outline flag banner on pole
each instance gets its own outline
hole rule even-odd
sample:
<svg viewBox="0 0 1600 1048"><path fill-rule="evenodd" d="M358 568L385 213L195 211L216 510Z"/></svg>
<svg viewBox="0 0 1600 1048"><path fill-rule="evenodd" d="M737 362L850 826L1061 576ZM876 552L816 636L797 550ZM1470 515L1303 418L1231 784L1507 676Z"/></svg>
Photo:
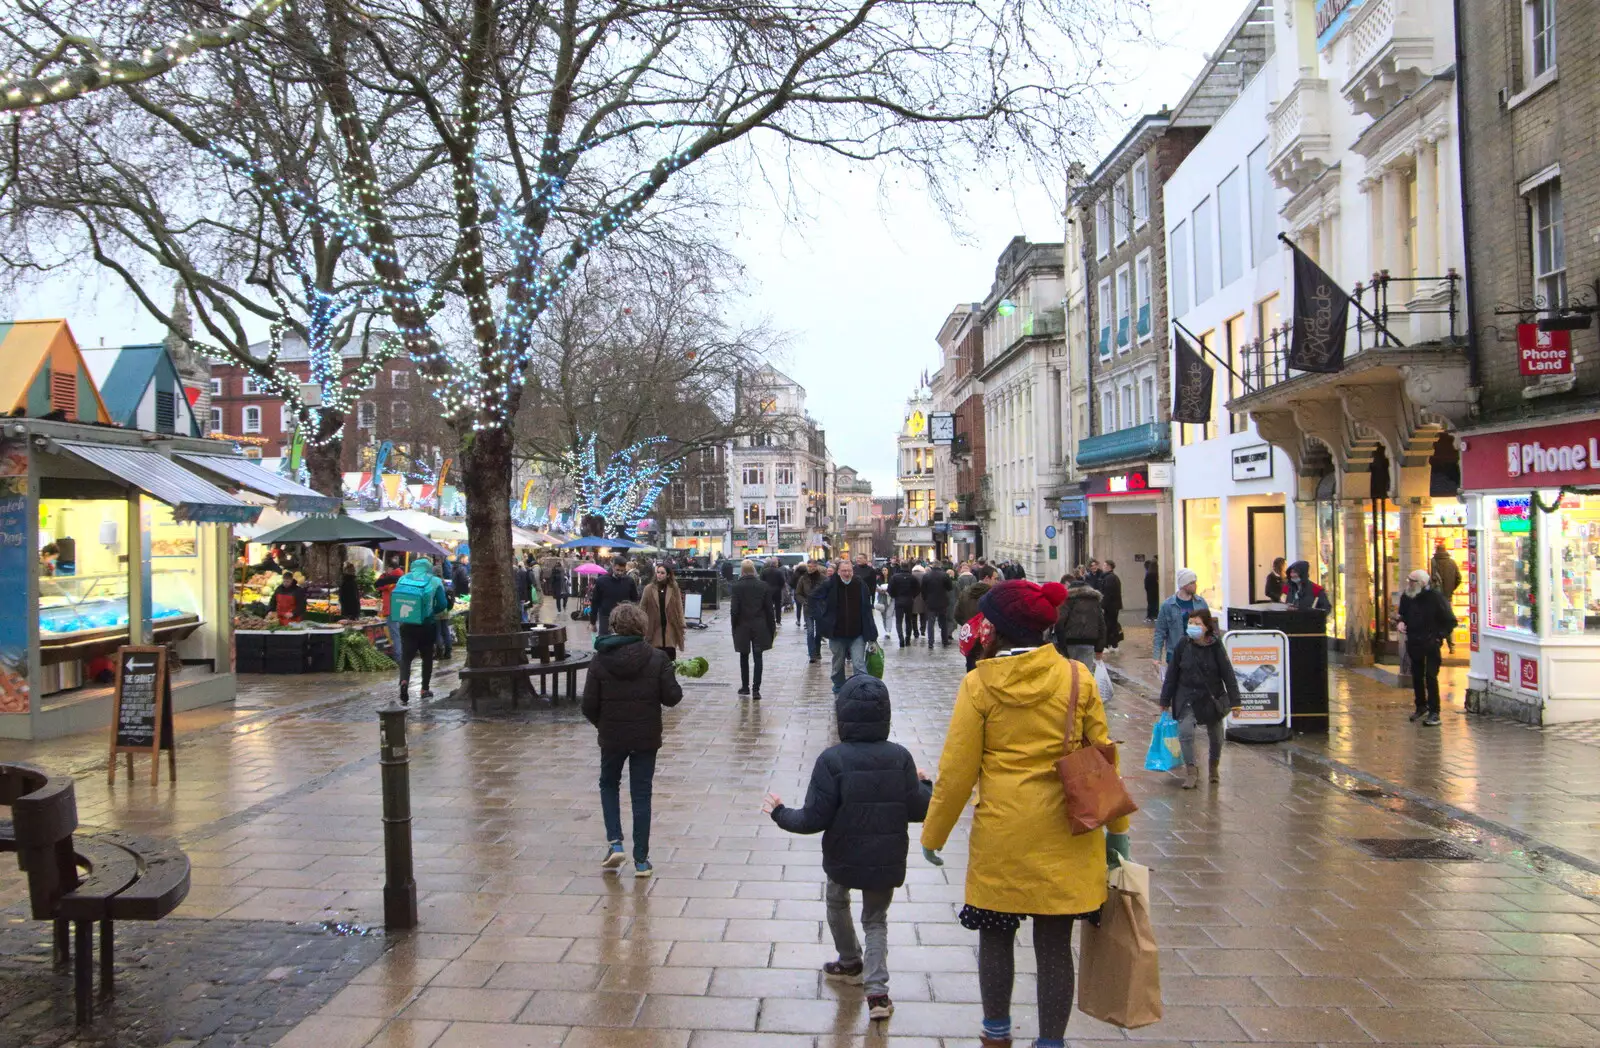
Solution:
<svg viewBox="0 0 1600 1048"><path fill-rule="evenodd" d="M1320 373L1335 373L1343 369L1350 296L1338 283L1302 251L1292 244L1294 273L1293 329L1288 365L1291 369Z"/></svg>
<svg viewBox="0 0 1600 1048"><path fill-rule="evenodd" d="M1210 421L1213 397L1214 369L1205 362L1200 354L1179 330L1175 330L1174 397L1172 421L1180 423L1203 424Z"/></svg>

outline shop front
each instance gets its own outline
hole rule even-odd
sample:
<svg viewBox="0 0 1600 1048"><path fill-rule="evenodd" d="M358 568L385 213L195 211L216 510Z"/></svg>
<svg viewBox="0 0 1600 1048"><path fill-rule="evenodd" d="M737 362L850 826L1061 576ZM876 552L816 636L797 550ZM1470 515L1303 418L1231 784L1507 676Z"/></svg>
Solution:
<svg viewBox="0 0 1600 1048"><path fill-rule="evenodd" d="M1506 714L1529 723L1547 724L1600 719L1600 417L1592 416L1558 424L1466 434L1460 439L1467 559L1464 575L1469 593L1469 709Z"/></svg>
<svg viewBox="0 0 1600 1048"><path fill-rule="evenodd" d="M1125 600L1130 608L1138 605L1130 594L1142 591L1143 564L1152 558L1157 558L1162 593L1169 593L1176 565L1166 564L1162 552L1173 548L1172 501L1171 497L1172 463L1151 463L1113 472L1090 474L1086 494L1089 517L1089 557L1099 560L1113 559L1124 582Z"/></svg>
<svg viewBox="0 0 1600 1048"><path fill-rule="evenodd" d="M730 555L732 522L731 518L702 517L698 518L668 518L667 523L667 548L690 551L692 555L709 557Z"/></svg>
<svg viewBox="0 0 1600 1048"><path fill-rule="evenodd" d="M897 555L901 560L910 561L922 560L929 561L935 557L936 552L934 544L935 537L932 526L922 527L900 526L895 528L895 546Z"/></svg>

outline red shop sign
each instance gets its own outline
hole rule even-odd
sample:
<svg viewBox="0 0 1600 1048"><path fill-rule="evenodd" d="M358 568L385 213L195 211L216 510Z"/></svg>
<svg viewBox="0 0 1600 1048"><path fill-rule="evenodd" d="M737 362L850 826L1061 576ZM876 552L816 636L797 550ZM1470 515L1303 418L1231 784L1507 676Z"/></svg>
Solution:
<svg viewBox="0 0 1600 1048"><path fill-rule="evenodd" d="M1537 692L1539 688L1539 677L1538 662L1536 658L1529 658L1525 656L1519 656L1519 668L1520 684L1523 689Z"/></svg>
<svg viewBox="0 0 1600 1048"><path fill-rule="evenodd" d="M1124 473L1091 477L1086 495L1090 498L1123 497L1131 495L1142 496L1149 493L1148 474L1143 471L1136 470Z"/></svg>
<svg viewBox="0 0 1600 1048"><path fill-rule="evenodd" d="M1522 376L1561 375L1573 373L1573 364L1571 345L1571 332L1566 330L1544 332L1538 330L1537 324L1527 323L1517 325L1517 336L1520 372Z"/></svg>
<svg viewBox="0 0 1600 1048"><path fill-rule="evenodd" d="M1600 483L1600 419L1580 422L1472 435L1462 439L1461 466L1463 490L1527 489L1531 488Z"/></svg>
<svg viewBox="0 0 1600 1048"><path fill-rule="evenodd" d="M1511 670L1510 666L1511 658L1509 652L1495 650L1493 654L1494 677L1497 682L1509 684L1511 679Z"/></svg>

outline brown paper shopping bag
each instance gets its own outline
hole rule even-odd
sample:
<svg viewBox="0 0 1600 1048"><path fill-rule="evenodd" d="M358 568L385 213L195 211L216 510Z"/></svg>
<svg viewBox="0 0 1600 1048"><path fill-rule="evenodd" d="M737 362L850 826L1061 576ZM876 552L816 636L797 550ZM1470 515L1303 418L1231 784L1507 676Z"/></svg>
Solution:
<svg viewBox="0 0 1600 1048"><path fill-rule="evenodd" d="M1110 872L1108 898L1101 911L1099 927L1084 922L1080 946L1080 970L1078 974L1078 1007L1084 1014L1119 1027L1136 1029L1159 1021L1163 1017L1159 972L1159 955L1149 915L1149 875L1146 867L1124 861Z"/></svg>

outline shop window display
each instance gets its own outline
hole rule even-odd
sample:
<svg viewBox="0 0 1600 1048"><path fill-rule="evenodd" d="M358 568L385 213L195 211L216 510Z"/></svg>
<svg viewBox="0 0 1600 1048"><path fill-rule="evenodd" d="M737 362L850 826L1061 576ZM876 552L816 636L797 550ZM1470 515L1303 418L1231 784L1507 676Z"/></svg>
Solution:
<svg viewBox="0 0 1600 1048"><path fill-rule="evenodd" d="M1554 584L1551 591L1553 633L1560 635L1600 634L1600 496L1569 494L1562 496L1558 512L1543 517L1540 526L1550 528L1550 558Z"/></svg>
<svg viewBox="0 0 1600 1048"><path fill-rule="evenodd" d="M1222 606L1220 573L1221 559L1221 517L1220 500L1216 498L1184 500L1185 563L1199 574L1199 593L1213 609Z"/></svg>
<svg viewBox="0 0 1600 1048"><path fill-rule="evenodd" d="M1536 633L1534 586L1536 558L1536 532L1528 496L1493 499L1486 507L1490 514L1486 530L1490 538L1487 571L1488 596L1487 625L1492 628Z"/></svg>

